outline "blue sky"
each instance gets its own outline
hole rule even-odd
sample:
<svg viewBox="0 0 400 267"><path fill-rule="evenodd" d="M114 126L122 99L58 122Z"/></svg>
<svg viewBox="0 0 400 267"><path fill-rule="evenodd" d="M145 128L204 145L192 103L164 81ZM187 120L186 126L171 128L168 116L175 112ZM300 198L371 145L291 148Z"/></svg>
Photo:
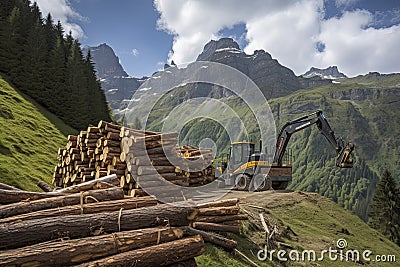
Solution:
<svg viewBox="0 0 400 267"><path fill-rule="evenodd" d="M251 54L255 49L263 49L267 51L282 64L294 70L298 76L313 66L322 68L337 64L340 70L351 76L366 73L370 71L391 72L400 72L400 56L398 52L400 45L400 0L338 0L334 1L312 0L254 0L250 1L232 0L154 0L36 0L44 14L51 12L55 19L60 19L67 30L72 30L75 37L79 38L83 45L95 46L104 43L109 44L114 50L128 74L137 77L151 74L172 59L178 63L186 63L194 60L205 44L211 39L222 37L233 37L247 53Z"/></svg>

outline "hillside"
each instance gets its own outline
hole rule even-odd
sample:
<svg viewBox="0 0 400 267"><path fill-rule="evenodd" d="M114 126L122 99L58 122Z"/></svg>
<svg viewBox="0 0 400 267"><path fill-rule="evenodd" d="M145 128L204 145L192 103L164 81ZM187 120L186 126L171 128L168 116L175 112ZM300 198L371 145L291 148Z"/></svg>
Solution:
<svg viewBox="0 0 400 267"><path fill-rule="evenodd" d="M400 99L400 74L382 75L375 73L362 76L341 79L335 83L311 89L303 89L282 97L270 99L269 104L273 112L277 133L286 121L294 119L319 109L323 111L332 127L337 137L342 136L345 141L353 141L356 145L355 155L356 161L355 167L349 170L338 169L335 165L335 151L318 131L316 127L310 127L293 135L288 148L294 156L293 161L293 182L289 189L316 192L333 200L366 220L368 207L371 200L378 177L386 166L395 177L399 177L400 153L398 137L400 133L399 121ZM229 144L227 134L220 124L203 119L194 119L183 128L180 138L182 144L198 145L199 141L206 137L213 138L218 147L219 156L228 152ZM167 95L159 101L149 118L150 129L160 129L167 115L175 107L193 96L189 86L183 86L175 89L172 94L177 97L171 98ZM230 106L244 122L251 140L258 140L259 136L256 125L247 106L235 96L219 98ZM221 105L207 111L210 117L219 118L219 122L228 125L233 124L229 115L220 116L225 113L225 108ZM186 102L187 108L194 114L201 114L201 108ZM182 121L185 114L175 114L175 121ZM254 107L256 111L264 110L264 106ZM273 147L269 146L266 151L273 152Z"/></svg>
<svg viewBox="0 0 400 267"><path fill-rule="evenodd" d="M326 198L314 193L309 193L285 191L273 191L253 193L233 191L225 195L225 198L240 197L242 201L241 208L251 219L243 225L243 232L246 236L232 236L237 240L239 245L238 250L260 266L358 266L362 265L371 266L394 266L393 263L385 263L367 262L360 257L359 263L339 261L340 255L336 261L330 261L327 253L323 261L309 262L294 261L280 262L275 256L272 262L268 259L264 261L257 260L257 252L265 246L265 236L259 213L263 215L271 232L275 225L277 233L270 239L282 243L277 248L276 243L270 241L271 249L283 249L287 251L296 250L300 253L304 250L315 250L318 259L322 250L331 248L337 250L336 243L338 239L346 239L348 246L343 250L344 254L349 250L357 250L361 253L366 250L372 250L370 258L374 260L375 255L395 255L398 262L400 254L397 246L379 233L368 226L356 216L345 210ZM212 246L207 246L206 253L196 259L199 266L245 266L253 266L237 254L234 255Z"/></svg>
<svg viewBox="0 0 400 267"><path fill-rule="evenodd" d="M324 138L315 130L308 129L294 135L289 147L295 156L293 182L290 188L305 191L317 192L324 196L328 197L365 219L367 211L378 177L386 166L395 176L399 178L400 156L398 136L400 132L398 115L400 104L400 75L381 75L377 78L366 76L350 79L345 79L339 84L333 84L305 91L300 91L282 98L274 99L270 103L275 115L278 127L288 120L295 118L312 110L319 109L324 111L335 132L339 136L343 136L345 140L350 140L356 144L356 163L354 168L350 170L339 170L334 167L334 152Z"/></svg>
<svg viewBox="0 0 400 267"><path fill-rule="evenodd" d="M50 183L56 159L57 151L58 147L62 147L65 142L65 135L61 132L68 133L73 133L76 131L66 125L55 116L47 111L25 96L20 93L1 76L0 77L0 182L5 183L29 190L39 191L36 184L40 179Z"/></svg>

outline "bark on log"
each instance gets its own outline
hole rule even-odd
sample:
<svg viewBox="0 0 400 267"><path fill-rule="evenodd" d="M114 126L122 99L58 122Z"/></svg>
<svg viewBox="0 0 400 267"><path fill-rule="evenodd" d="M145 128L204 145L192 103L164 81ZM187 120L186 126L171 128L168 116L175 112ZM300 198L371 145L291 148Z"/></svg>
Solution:
<svg viewBox="0 0 400 267"><path fill-rule="evenodd" d="M143 175L152 174L156 174L157 172L161 174L164 173L174 173L176 167L174 166L138 166L137 171L137 175Z"/></svg>
<svg viewBox="0 0 400 267"><path fill-rule="evenodd" d="M45 193L35 192L12 190L10 190L0 189L0 204L9 204L18 202L26 200L35 200L57 196L61 196L65 194L58 192L49 192Z"/></svg>
<svg viewBox="0 0 400 267"><path fill-rule="evenodd" d="M168 242L179 239L183 236L183 231L178 228L173 228L160 227L156 228L152 228L128 231L111 234L85 238L74 240L70 240L56 241L38 244L17 249L0 252L0 265L13 266L65 266L79 264L85 262L90 261L128 251L156 245L162 243Z"/></svg>
<svg viewBox="0 0 400 267"><path fill-rule="evenodd" d="M175 139L168 139L164 140L150 141L135 143L128 143L128 148L124 147L123 146L123 151L126 152L137 150L150 149L161 147L173 146L177 144L177 140ZM131 139L130 139L128 140L133 140Z"/></svg>
<svg viewBox="0 0 400 267"><path fill-rule="evenodd" d="M236 206L239 201L239 199L238 198L234 198L232 199L227 199L215 201L204 203L198 204L197 207L200 208L220 207L235 206Z"/></svg>
<svg viewBox="0 0 400 267"><path fill-rule="evenodd" d="M71 186L66 188L55 191L55 192L66 193L76 193L81 191L85 191L90 189L94 187L97 182L106 182L110 184L117 185L119 184L119 181L116 175L114 174L107 176L91 181L86 182L75 186Z"/></svg>
<svg viewBox="0 0 400 267"><path fill-rule="evenodd" d="M130 152L132 155L136 156L151 155L156 155L161 156L165 154L164 151L172 155L176 152L174 150L173 152L174 146L165 146L163 147L159 147L153 148L146 150L145 149L137 150L132 149Z"/></svg>
<svg viewBox="0 0 400 267"><path fill-rule="evenodd" d="M43 181L39 181L37 184L38 187L40 188L45 192L52 192L53 190L47 183Z"/></svg>
<svg viewBox="0 0 400 267"><path fill-rule="evenodd" d="M109 189L95 190L85 192L61 196L27 202L22 202L5 205L0 207L0 218L10 217L21 214L33 212L41 210L61 207L65 206L74 205L82 203L91 203L99 201L114 200L120 199L124 198L123 190L119 188L113 188Z"/></svg>
<svg viewBox="0 0 400 267"><path fill-rule="evenodd" d="M112 266L121 266L150 267L163 266L187 260L200 255L204 252L204 242L201 236L197 235L196 236L185 238L170 242L122 253L95 261L78 265L79 267Z"/></svg>
<svg viewBox="0 0 400 267"><path fill-rule="evenodd" d="M145 141L146 142L151 141L166 140L170 140L175 139L176 141L178 137L178 133L176 132L172 132L168 133L164 133L153 135L148 135L141 137L134 138L134 142L141 142Z"/></svg>
<svg viewBox="0 0 400 267"><path fill-rule="evenodd" d="M236 248L238 243L234 240L232 240L216 234L207 232L200 230L195 229L191 227L184 227L184 232L189 235L201 235L204 240L204 241L209 242L227 249L232 250Z"/></svg>
<svg viewBox="0 0 400 267"><path fill-rule="evenodd" d="M238 215L234 215L216 216L198 216L196 219L197 222L203 222L216 223L220 223L228 221L242 220L246 220L248 219L247 215L241 214L236 214Z"/></svg>
<svg viewBox="0 0 400 267"><path fill-rule="evenodd" d="M226 232L230 232L238 234L240 233L240 227L238 226L226 225L213 223L201 222L197 222L193 223L193 228L201 230L210 231Z"/></svg>
<svg viewBox="0 0 400 267"><path fill-rule="evenodd" d="M234 215L238 213L239 211L239 207L237 206L231 206L229 207L216 207L204 208L200 208L200 212L199 215L207 216L224 215Z"/></svg>
<svg viewBox="0 0 400 267"><path fill-rule="evenodd" d="M175 226L183 226L188 225L197 215L198 211L196 208L184 207L178 207L165 204L160 205L129 210L124 210L94 214L73 215L32 220L10 224L4 224L0 225L0 249L9 249L16 248L61 238L69 238L73 239L96 235L106 232L107 233L166 225Z"/></svg>
<svg viewBox="0 0 400 267"><path fill-rule="evenodd" d="M8 185L3 183L0 183L0 189L9 190L22 191L22 190L13 186Z"/></svg>
<svg viewBox="0 0 400 267"><path fill-rule="evenodd" d="M154 206L158 204L157 200L153 197L145 197L127 198L123 199L106 201L102 202L98 202L80 205L75 205L37 211L4 218L0 219L0 223L22 222L21 221L37 219L70 215L89 214L104 212L108 212L120 210L121 208L125 210L134 209L144 207Z"/></svg>

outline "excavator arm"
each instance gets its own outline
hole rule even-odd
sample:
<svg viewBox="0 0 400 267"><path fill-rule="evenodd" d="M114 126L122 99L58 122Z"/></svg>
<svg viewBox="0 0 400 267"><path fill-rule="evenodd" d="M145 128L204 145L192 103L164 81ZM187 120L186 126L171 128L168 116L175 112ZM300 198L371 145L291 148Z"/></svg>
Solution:
<svg viewBox="0 0 400 267"><path fill-rule="evenodd" d="M343 138L336 138L334 133L328 122L325 117L321 110L317 111L288 122L283 126L279 133L277 141L275 153L274 157L273 162L281 166L283 157L286 150L287 145L291 137L294 133L302 130L310 126L315 124L328 141L334 148L338 154L336 165L342 168L351 168L353 165L353 159L351 154L354 149L354 144L350 143L344 144Z"/></svg>

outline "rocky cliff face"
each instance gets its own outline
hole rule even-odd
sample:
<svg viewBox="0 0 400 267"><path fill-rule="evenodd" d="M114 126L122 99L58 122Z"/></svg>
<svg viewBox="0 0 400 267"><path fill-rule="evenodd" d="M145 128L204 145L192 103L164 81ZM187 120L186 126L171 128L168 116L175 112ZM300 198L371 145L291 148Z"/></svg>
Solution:
<svg viewBox="0 0 400 267"><path fill-rule="evenodd" d="M253 54L249 55L242 51L237 43L232 38L222 38L219 40L213 40L206 44L201 54L198 56L197 61L210 61L225 64L239 70L243 73L248 76L256 83L267 99L276 98L290 94L298 90L330 84L332 80L326 79L320 75L310 75L297 77L292 70L282 65L267 52L263 50L257 50ZM129 100L145 79L141 80L129 76L120 64L118 59L111 47L106 44L102 44L96 47L87 47L83 49L87 53L90 49L95 65L97 75L100 80L114 114L118 114L119 110L123 110ZM202 96L207 96L217 98L229 97L232 93L228 90L214 85L206 84L195 84L188 87L187 98ZM332 67L322 71L327 75L339 75L336 67ZM312 68L313 74L318 69ZM169 66L165 65L166 70Z"/></svg>
<svg viewBox="0 0 400 267"><path fill-rule="evenodd" d="M309 71L302 75L302 77L307 78L319 77L323 79L334 79L347 78L347 76L339 71L337 67L338 66L331 66L325 69L320 69L313 67L311 67Z"/></svg>
<svg viewBox="0 0 400 267"><path fill-rule="evenodd" d="M111 47L106 44L102 44L96 47L83 47L84 54L88 54L89 49L94 62L97 77L99 78L101 85L110 104L110 107L115 111L122 107L125 99L130 99L136 90L140 85L140 81L136 78L129 76L125 71L121 65L118 58Z"/></svg>
<svg viewBox="0 0 400 267"><path fill-rule="evenodd" d="M202 53L198 56L197 61L211 61L225 64L239 70L252 79L256 83L267 98L273 98L286 95L303 88L303 87L298 78L290 69L279 64L277 60L272 58L270 54L262 50L256 50L253 55L249 55L240 50L239 46L232 38L223 38L217 41L213 40L206 44Z"/></svg>
<svg viewBox="0 0 400 267"><path fill-rule="evenodd" d="M89 49L95 63L95 68L97 76L102 79L116 77L127 77L128 75L124 70L120 63L118 58L111 47L104 43L96 47L91 47L87 46L83 48L84 54L88 54Z"/></svg>

